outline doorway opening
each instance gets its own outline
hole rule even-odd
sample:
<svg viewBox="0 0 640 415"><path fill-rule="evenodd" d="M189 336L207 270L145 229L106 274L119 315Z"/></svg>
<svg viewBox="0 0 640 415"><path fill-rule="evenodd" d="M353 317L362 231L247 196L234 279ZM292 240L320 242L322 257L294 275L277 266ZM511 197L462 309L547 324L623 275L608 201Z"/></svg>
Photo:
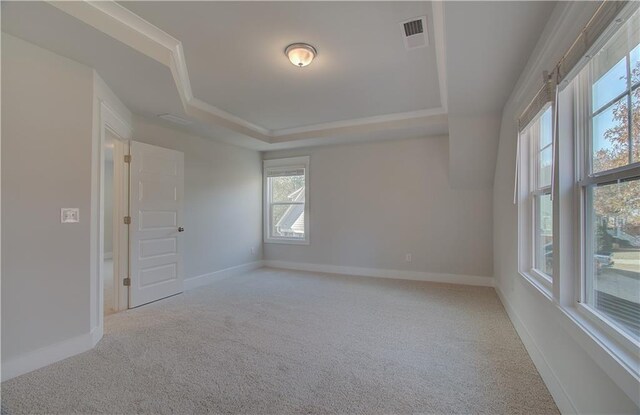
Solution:
<svg viewBox="0 0 640 415"><path fill-rule="evenodd" d="M103 164L101 205L101 228L102 242L100 270L101 275L103 307L102 311L105 316L128 308L128 287L123 284L128 276L128 230L124 219L128 214L129 209L128 186L128 172L127 165L124 161L124 155L128 153L128 142L124 141L109 128L105 128L102 150L102 160Z"/></svg>

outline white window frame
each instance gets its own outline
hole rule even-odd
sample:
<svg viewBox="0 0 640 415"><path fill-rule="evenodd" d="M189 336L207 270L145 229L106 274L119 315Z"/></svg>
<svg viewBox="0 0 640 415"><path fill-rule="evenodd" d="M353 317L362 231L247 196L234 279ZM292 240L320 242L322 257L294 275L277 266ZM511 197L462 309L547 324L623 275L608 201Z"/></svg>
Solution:
<svg viewBox="0 0 640 415"><path fill-rule="evenodd" d="M307 156L265 160L263 162L263 239L264 243L290 244L297 245L309 245L310 241L309 232L310 227L309 208L309 167L310 157ZM273 204L270 199L270 191L268 183L268 172L293 168L303 168L305 173L305 190L304 213L304 238L278 237L271 236L271 212Z"/></svg>
<svg viewBox="0 0 640 415"><path fill-rule="evenodd" d="M549 299L549 307L554 309L561 325L574 340L599 366L636 404L640 405L638 390L640 375L640 344L615 324L611 324L603 314L594 311L583 302L586 260L585 256L586 218L587 208L583 193L585 187L584 172L590 172L591 122L590 118L591 102L584 94L591 94L591 86L579 75L574 78L567 76L561 85L558 102L553 177L553 230L554 252L553 278L551 288L543 283L527 266L527 255L532 258L527 233L531 223L530 206L526 201L528 194L529 159L524 156L527 140L524 136L527 130L518 136L517 186L515 195L518 202L518 269L527 287ZM631 165L606 172L609 178L634 177L640 172L640 166ZM587 51L587 56L594 56L617 29L618 22L611 24L602 37ZM638 5L631 2L618 17L624 21L638 9ZM589 60L585 59L571 71L577 75ZM599 173L589 180L603 179Z"/></svg>
<svg viewBox="0 0 640 415"><path fill-rule="evenodd" d="M616 181L640 176L640 161L635 163L602 172L591 173L592 165L592 124L591 85L590 72L587 67L580 72L574 81L576 86L574 96L576 132L574 136L576 152L573 158L573 167L576 171L575 192L578 196L576 210L579 221L574 237L576 246L580 247L577 252L578 260L575 299L575 308L578 313L613 344L621 355L640 355L640 342L621 329L616 323L603 313L587 303L587 280L590 276L591 268L588 264L593 260L588 253L594 251L589 245L592 232L588 205L588 192L590 187L599 184L612 183ZM636 85L632 88L626 90L621 97L640 86ZM601 112L602 108L607 108L610 103L606 103L597 113ZM640 367L636 367L634 371L640 371Z"/></svg>
<svg viewBox="0 0 640 415"><path fill-rule="evenodd" d="M520 274L542 292L548 299L552 300L553 277L536 268L536 229L537 224L536 215L536 199L545 194L551 194L552 188L551 184L541 187L537 186L536 168L540 149L536 148L540 135L540 120L543 114L550 109L553 113L553 105L549 103L543 107L530 123L522 131L518 137L519 142L518 191L518 267ZM556 216L556 204L554 203L553 211L554 223Z"/></svg>

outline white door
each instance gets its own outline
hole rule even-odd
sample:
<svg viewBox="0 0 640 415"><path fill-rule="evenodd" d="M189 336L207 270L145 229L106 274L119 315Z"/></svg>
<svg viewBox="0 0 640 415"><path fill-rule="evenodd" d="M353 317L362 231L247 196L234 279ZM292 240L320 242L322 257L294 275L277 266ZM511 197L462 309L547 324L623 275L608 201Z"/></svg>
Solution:
<svg viewBox="0 0 640 415"><path fill-rule="evenodd" d="M183 291L183 270L182 266L183 224L184 155L180 152L142 143L131 141L130 184L130 267L129 307L136 307Z"/></svg>

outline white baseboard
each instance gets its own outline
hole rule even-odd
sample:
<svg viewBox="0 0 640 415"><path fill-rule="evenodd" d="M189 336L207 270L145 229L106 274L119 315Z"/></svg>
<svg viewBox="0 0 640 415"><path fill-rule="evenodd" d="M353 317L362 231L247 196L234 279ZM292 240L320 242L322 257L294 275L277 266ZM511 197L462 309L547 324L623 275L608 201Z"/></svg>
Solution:
<svg viewBox="0 0 640 415"><path fill-rule="evenodd" d="M210 273L204 274L194 277L188 278L184 280L183 289L188 290L210 284L217 281L243 273L251 271L262 267L264 262L260 260L228 268Z"/></svg>
<svg viewBox="0 0 640 415"><path fill-rule="evenodd" d="M320 272L324 273L350 275L384 278L423 281L493 287L493 277L452 274L437 273L413 271L391 270L372 268L367 268L316 264L271 260L264 260L264 266L274 268L278 268L303 271Z"/></svg>
<svg viewBox="0 0 640 415"><path fill-rule="evenodd" d="M32 351L6 361L2 361L1 374L1 380L5 381L15 377L49 365L72 356L91 350L102 337L102 328L96 328L92 332L83 334L61 342Z"/></svg>
<svg viewBox="0 0 640 415"><path fill-rule="evenodd" d="M576 414L578 411L575 405L552 368L547 361L544 355L514 309L503 294L499 287L496 285L495 289L506 311L526 349L545 384L552 396L559 410L563 414Z"/></svg>
<svg viewBox="0 0 640 415"><path fill-rule="evenodd" d="M104 331L104 329L103 325L100 325L92 330L91 335L92 348L102 339Z"/></svg>
<svg viewBox="0 0 640 415"><path fill-rule="evenodd" d="M46 366L56 362L92 349L99 342L103 335L103 327L97 327L91 332L48 346L44 347L1 363L1 379L4 381ZM186 290L209 284L213 282L259 268L263 266L262 260L249 263L190 278L184 280L184 289Z"/></svg>
<svg viewBox="0 0 640 415"><path fill-rule="evenodd" d="M8 380L15 377L49 365L56 362L92 349L101 339L103 335L103 327L96 327L92 332L71 338L49 346L44 347L3 362L0 369L2 381ZM213 282L259 268L263 266L262 260L249 263L190 278L184 280L184 289L187 290L209 284Z"/></svg>
<svg viewBox="0 0 640 415"><path fill-rule="evenodd" d="M439 282L470 285L493 286L493 278L489 277L477 276L388 270L300 263L281 261L257 261L240 265L186 279L184 283L184 289L187 290L202 286L246 272L260 268L264 266L305 271L387 278ZM48 346L27 353L2 363L1 372L1 379L4 381L43 367L91 349L96 345L103 335L102 328L98 327L91 332Z"/></svg>

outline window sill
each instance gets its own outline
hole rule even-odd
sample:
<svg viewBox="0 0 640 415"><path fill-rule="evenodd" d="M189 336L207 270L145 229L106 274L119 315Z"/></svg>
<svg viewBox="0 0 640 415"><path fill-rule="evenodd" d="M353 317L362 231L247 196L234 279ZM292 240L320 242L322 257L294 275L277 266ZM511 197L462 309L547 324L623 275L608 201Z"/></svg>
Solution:
<svg viewBox="0 0 640 415"><path fill-rule="evenodd" d="M585 306L577 303L576 306L566 307L556 304L556 307L564 317L561 321L563 326L575 341L580 344L589 355L614 382L620 388L634 401L636 405L640 406L640 394L638 394L638 385L640 381L640 353L632 351L617 341L597 324L593 321L591 316L584 315L591 312L581 309Z"/></svg>
<svg viewBox="0 0 640 415"><path fill-rule="evenodd" d="M585 306L579 303L574 306L563 306L554 301L550 290L528 272L520 271L525 286L544 296L553 303L554 307L560 315L560 323L563 328L587 353L596 363L625 393L636 405L640 406L640 394L638 394L638 384L640 380L640 353L635 352L614 340L615 336L611 336L597 324L593 321L594 317L585 314L593 314L586 310L582 310Z"/></svg>
<svg viewBox="0 0 640 415"><path fill-rule="evenodd" d="M534 270L533 269L528 272L526 271L519 271L519 273L528 284L526 284L542 295L548 300L553 302L552 285L550 281Z"/></svg>

